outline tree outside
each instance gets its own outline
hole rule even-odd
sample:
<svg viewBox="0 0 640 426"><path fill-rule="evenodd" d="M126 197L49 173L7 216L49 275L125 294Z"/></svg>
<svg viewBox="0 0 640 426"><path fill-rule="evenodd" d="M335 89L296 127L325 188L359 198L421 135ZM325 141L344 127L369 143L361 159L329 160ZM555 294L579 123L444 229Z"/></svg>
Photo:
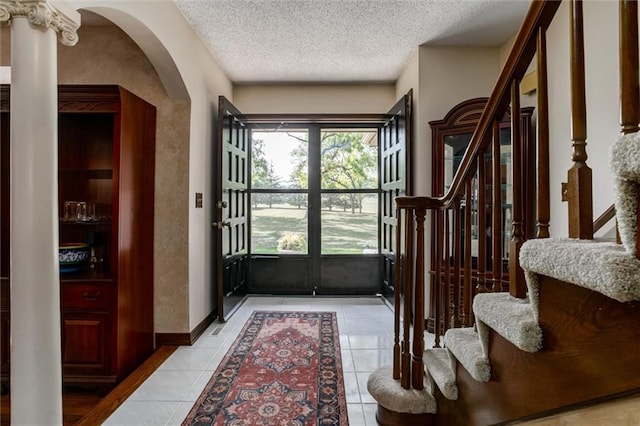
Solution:
<svg viewBox="0 0 640 426"><path fill-rule="evenodd" d="M376 131L345 131L336 130L321 132L321 167L320 171L321 189L321 242L323 254L370 253L378 248L378 166L377 135ZM307 237L307 204L308 197L306 193L268 193L252 192L252 252L257 253L277 253L278 244L293 235ZM253 138L252 159L252 189L308 189L309 147L307 133L282 133L282 139L271 143L286 147L289 175L283 177L284 167L276 167L273 161L283 161L272 153L276 151L259 138ZM371 190L371 193L354 192L353 190Z"/></svg>

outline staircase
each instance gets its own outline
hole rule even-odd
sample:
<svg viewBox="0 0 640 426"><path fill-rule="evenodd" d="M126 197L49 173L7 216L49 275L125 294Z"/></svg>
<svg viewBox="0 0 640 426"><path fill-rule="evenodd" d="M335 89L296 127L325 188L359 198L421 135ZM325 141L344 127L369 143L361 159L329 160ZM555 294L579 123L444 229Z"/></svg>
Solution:
<svg viewBox="0 0 640 426"><path fill-rule="evenodd" d="M621 243L593 240L592 173L587 164L583 18L582 1L570 1L572 132L573 152L566 190L569 216L569 238L549 238L549 135L546 33L561 2L557 1L533 2L449 190L443 197L397 197L395 323L394 363L371 374L367 387L378 403L377 421L383 425L476 425L505 424L543 416L600 401L640 392L640 245L640 111L637 1L619 1L620 25L621 136L611 147L610 166L615 175L615 214ZM534 56L537 62L538 113L536 199L530 199L523 189L527 178L522 170L519 121L520 103L519 86ZM500 243L504 229L502 185L486 185L486 181L501 182L498 123L509 109L512 118L513 208L508 264L505 269ZM537 231L531 236L523 223L526 209L536 207ZM425 327L435 334L435 348L424 348ZM472 226L476 226L479 251L471 253ZM425 317L425 294L429 294L430 308ZM492 187L487 195L481 188Z"/></svg>

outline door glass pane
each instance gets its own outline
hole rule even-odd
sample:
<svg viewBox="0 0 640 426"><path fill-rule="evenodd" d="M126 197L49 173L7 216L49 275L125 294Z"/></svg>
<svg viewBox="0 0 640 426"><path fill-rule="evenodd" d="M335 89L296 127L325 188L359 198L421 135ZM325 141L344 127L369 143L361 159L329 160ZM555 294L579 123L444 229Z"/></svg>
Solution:
<svg viewBox="0 0 640 426"><path fill-rule="evenodd" d="M378 185L378 149L377 130L348 131L340 130L324 130L321 135L321 181L322 189L376 189Z"/></svg>
<svg viewBox="0 0 640 426"><path fill-rule="evenodd" d="M304 130L252 132L252 144L251 245L252 253L265 254L304 254L308 252L307 212L308 198L306 191L293 193L275 192L267 192L262 190L295 189L308 189L308 132Z"/></svg>
<svg viewBox="0 0 640 426"><path fill-rule="evenodd" d="M252 189L271 189L308 188L308 132L299 130L289 130L287 131L264 131L252 132Z"/></svg>
<svg viewBox="0 0 640 426"><path fill-rule="evenodd" d="M378 253L378 194L346 193L324 193L321 198L322 202L321 221L321 254L373 254Z"/></svg>
<svg viewBox="0 0 640 426"><path fill-rule="evenodd" d="M251 217L252 221L251 244L252 253L261 254L307 254L308 250L307 215L307 194L295 193L254 193L250 196L252 201Z"/></svg>

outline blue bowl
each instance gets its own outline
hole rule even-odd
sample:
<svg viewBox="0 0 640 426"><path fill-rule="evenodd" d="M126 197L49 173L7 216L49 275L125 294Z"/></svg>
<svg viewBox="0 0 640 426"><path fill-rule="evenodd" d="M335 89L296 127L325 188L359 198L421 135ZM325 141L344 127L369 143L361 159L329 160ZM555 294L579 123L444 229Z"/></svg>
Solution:
<svg viewBox="0 0 640 426"><path fill-rule="evenodd" d="M89 260L90 256L90 248L89 244L83 243L64 243L59 245L59 258L60 272L66 273L79 271Z"/></svg>

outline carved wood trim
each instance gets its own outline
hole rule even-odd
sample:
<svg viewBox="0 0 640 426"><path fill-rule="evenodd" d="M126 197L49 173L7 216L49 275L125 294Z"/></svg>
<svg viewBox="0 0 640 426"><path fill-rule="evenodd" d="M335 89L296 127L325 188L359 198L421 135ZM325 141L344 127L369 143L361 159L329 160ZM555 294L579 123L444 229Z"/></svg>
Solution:
<svg viewBox="0 0 640 426"><path fill-rule="evenodd" d="M79 112L96 113L103 112L107 113L120 111L120 87L113 85L58 85L58 108L59 112ZM10 85L0 85L0 111L5 112L10 112Z"/></svg>
<svg viewBox="0 0 640 426"><path fill-rule="evenodd" d="M449 110L443 119L430 121L429 124L432 129L441 128L449 128L455 126L463 126L468 125L475 128L479 120L483 110L489 98L483 97L479 97L466 100L456 105Z"/></svg>

